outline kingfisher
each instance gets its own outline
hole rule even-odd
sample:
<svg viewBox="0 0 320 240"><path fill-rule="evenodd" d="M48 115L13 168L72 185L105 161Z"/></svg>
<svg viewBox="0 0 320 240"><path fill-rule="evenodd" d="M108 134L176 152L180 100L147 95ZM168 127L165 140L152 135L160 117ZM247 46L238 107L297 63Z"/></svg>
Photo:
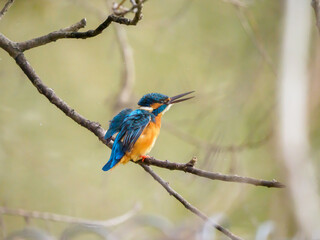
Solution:
<svg viewBox="0 0 320 240"><path fill-rule="evenodd" d="M183 97L194 92L195 91L191 91L171 97L158 93L150 93L145 95L139 100L138 105L139 106L136 110L128 109L129 108L123 110L114 117L110 122L109 128L104 137L108 141L110 141L113 135L117 134L114 141L110 158L108 162L104 166L101 170L107 171L113 168L120 163L124 164L131 160L136 161L141 160L143 161L150 156L147 155L151 151L160 132L162 116L168 111L173 104L193 98L191 97L181 98Z"/></svg>

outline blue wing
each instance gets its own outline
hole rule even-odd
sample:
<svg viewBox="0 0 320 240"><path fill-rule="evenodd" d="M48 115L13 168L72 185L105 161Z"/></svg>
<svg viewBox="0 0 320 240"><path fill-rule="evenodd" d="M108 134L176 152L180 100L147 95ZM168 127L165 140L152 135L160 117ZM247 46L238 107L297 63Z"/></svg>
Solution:
<svg viewBox="0 0 320 240"><path fill-rule="evenodd" d="M120 131L121 124L122 124L124 120L133 110L131 109L125 108L127 109L124 109L113 118L110 122L109 128L104 137L104 139L109 140L115 134Z"/></svg>
<svg viewBox="0 0 320 240"><path fill-rule="evenodd" d="M112 148L112 152L109 160L106 165L102 168L104 171L108 171L116 165L126 153L131 151L135 143L145 128L152 119L154 122L154 115L144 110L138 109L134 111L126 118L124 120L120 127L120 130L115 140Z"/></svg>

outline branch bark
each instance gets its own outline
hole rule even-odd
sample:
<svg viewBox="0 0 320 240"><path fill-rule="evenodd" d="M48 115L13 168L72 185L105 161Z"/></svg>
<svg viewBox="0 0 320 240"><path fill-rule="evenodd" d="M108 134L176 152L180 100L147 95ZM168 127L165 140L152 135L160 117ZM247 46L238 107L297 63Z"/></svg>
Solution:
<svg viewBox="0 0 320 240"><path fill-rule="evenodd" d="M146 158L143 163L163 168L165 168L171 170L176 170L190 173L195 175L213 180L217 180L229 182L245 183L250 184L257 186L262 186L270 188L281 188L285 187L285 185L275 180L270 181L241 176L235 175L227 175L219 173L211 172L199 169L194 167L195 161L191 161L187 163L178 163L166 161L163 161L152 158Z"/></svg>

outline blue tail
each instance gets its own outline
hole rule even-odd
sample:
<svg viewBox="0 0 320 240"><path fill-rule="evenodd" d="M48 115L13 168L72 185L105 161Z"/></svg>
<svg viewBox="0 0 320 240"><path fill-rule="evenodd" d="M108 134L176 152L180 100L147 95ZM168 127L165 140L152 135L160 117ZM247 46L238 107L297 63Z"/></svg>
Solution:
<svg viewBox="0 0 320 240"><path fill-rule="evenodd" d="M122 150L122 145L121 141L117 141L117 137L112 148L112 152L109 160L104 166L102 169L103 171L107 171L111 169L118 164L124 155L124 152Z"/></svg>

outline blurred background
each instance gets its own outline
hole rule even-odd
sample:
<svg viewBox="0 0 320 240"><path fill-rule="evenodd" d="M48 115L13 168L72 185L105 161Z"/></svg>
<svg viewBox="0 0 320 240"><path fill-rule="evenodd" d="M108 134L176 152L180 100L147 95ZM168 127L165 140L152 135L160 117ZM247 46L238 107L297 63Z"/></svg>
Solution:
<svg viewBox="0 0 320 240"><path fill-rule="evenodd" d="M94 38L85 40L61 40L26 52L26 57L47 86L53 88L56 93L78 112L90 120L99 122L107 130L109 121L119 109L128 106L135 107L139 98L146 93L158 92L171 96L195 89L195 98L175 106L164 116L162 130L151 155L159 159L185 163L194 156L198 157L197 167L210 171L247 176L269 180L275 179L286 182L286 172L278 154L276 132L277 83L279 71L284 12L284 1L267 0L237 1L150 0L144 4L142 21L136 26L121 26L113 24L100 35ZM93 134L76 124L41 96L6 52L0 52L0 205L10 208L53 213L94 220L107 220L124 214L139 205L141 209L128 221L107 229L109 239L225 239L223 235L215 232L173 198L138 165L131 163L118 167L110 172L103 172L101 168L109 158L111 150L99 142ZM294 211L287 189L277 189L208 180L177 171L170 171L153 167L155 171L192 204L214 219L223 218L222 223L233 232L247 239L292 239L297 231L297 223L293 217ZM79 0L31 0L15 2L0 24L0 31L13 41L24 41L68 26L85 17L87 21L87 29L93 29L100 24L109 12L106 2L102 0L83 1ZM311 47L308 68L310 75L309 109L310 115L308 122L310 137L311 154L315 167L319 168L320 125L319 118L319 81L316 77L320 69L320 56L317 30L312 19ZM23 217L2 215L2 239L27 226L45 231L49 235L57 238L71 226L66 223L30 219L26 221ZM101 237L85 232L73 239L100 239ZM6 2L1 0L1 7Z"/></svg>

